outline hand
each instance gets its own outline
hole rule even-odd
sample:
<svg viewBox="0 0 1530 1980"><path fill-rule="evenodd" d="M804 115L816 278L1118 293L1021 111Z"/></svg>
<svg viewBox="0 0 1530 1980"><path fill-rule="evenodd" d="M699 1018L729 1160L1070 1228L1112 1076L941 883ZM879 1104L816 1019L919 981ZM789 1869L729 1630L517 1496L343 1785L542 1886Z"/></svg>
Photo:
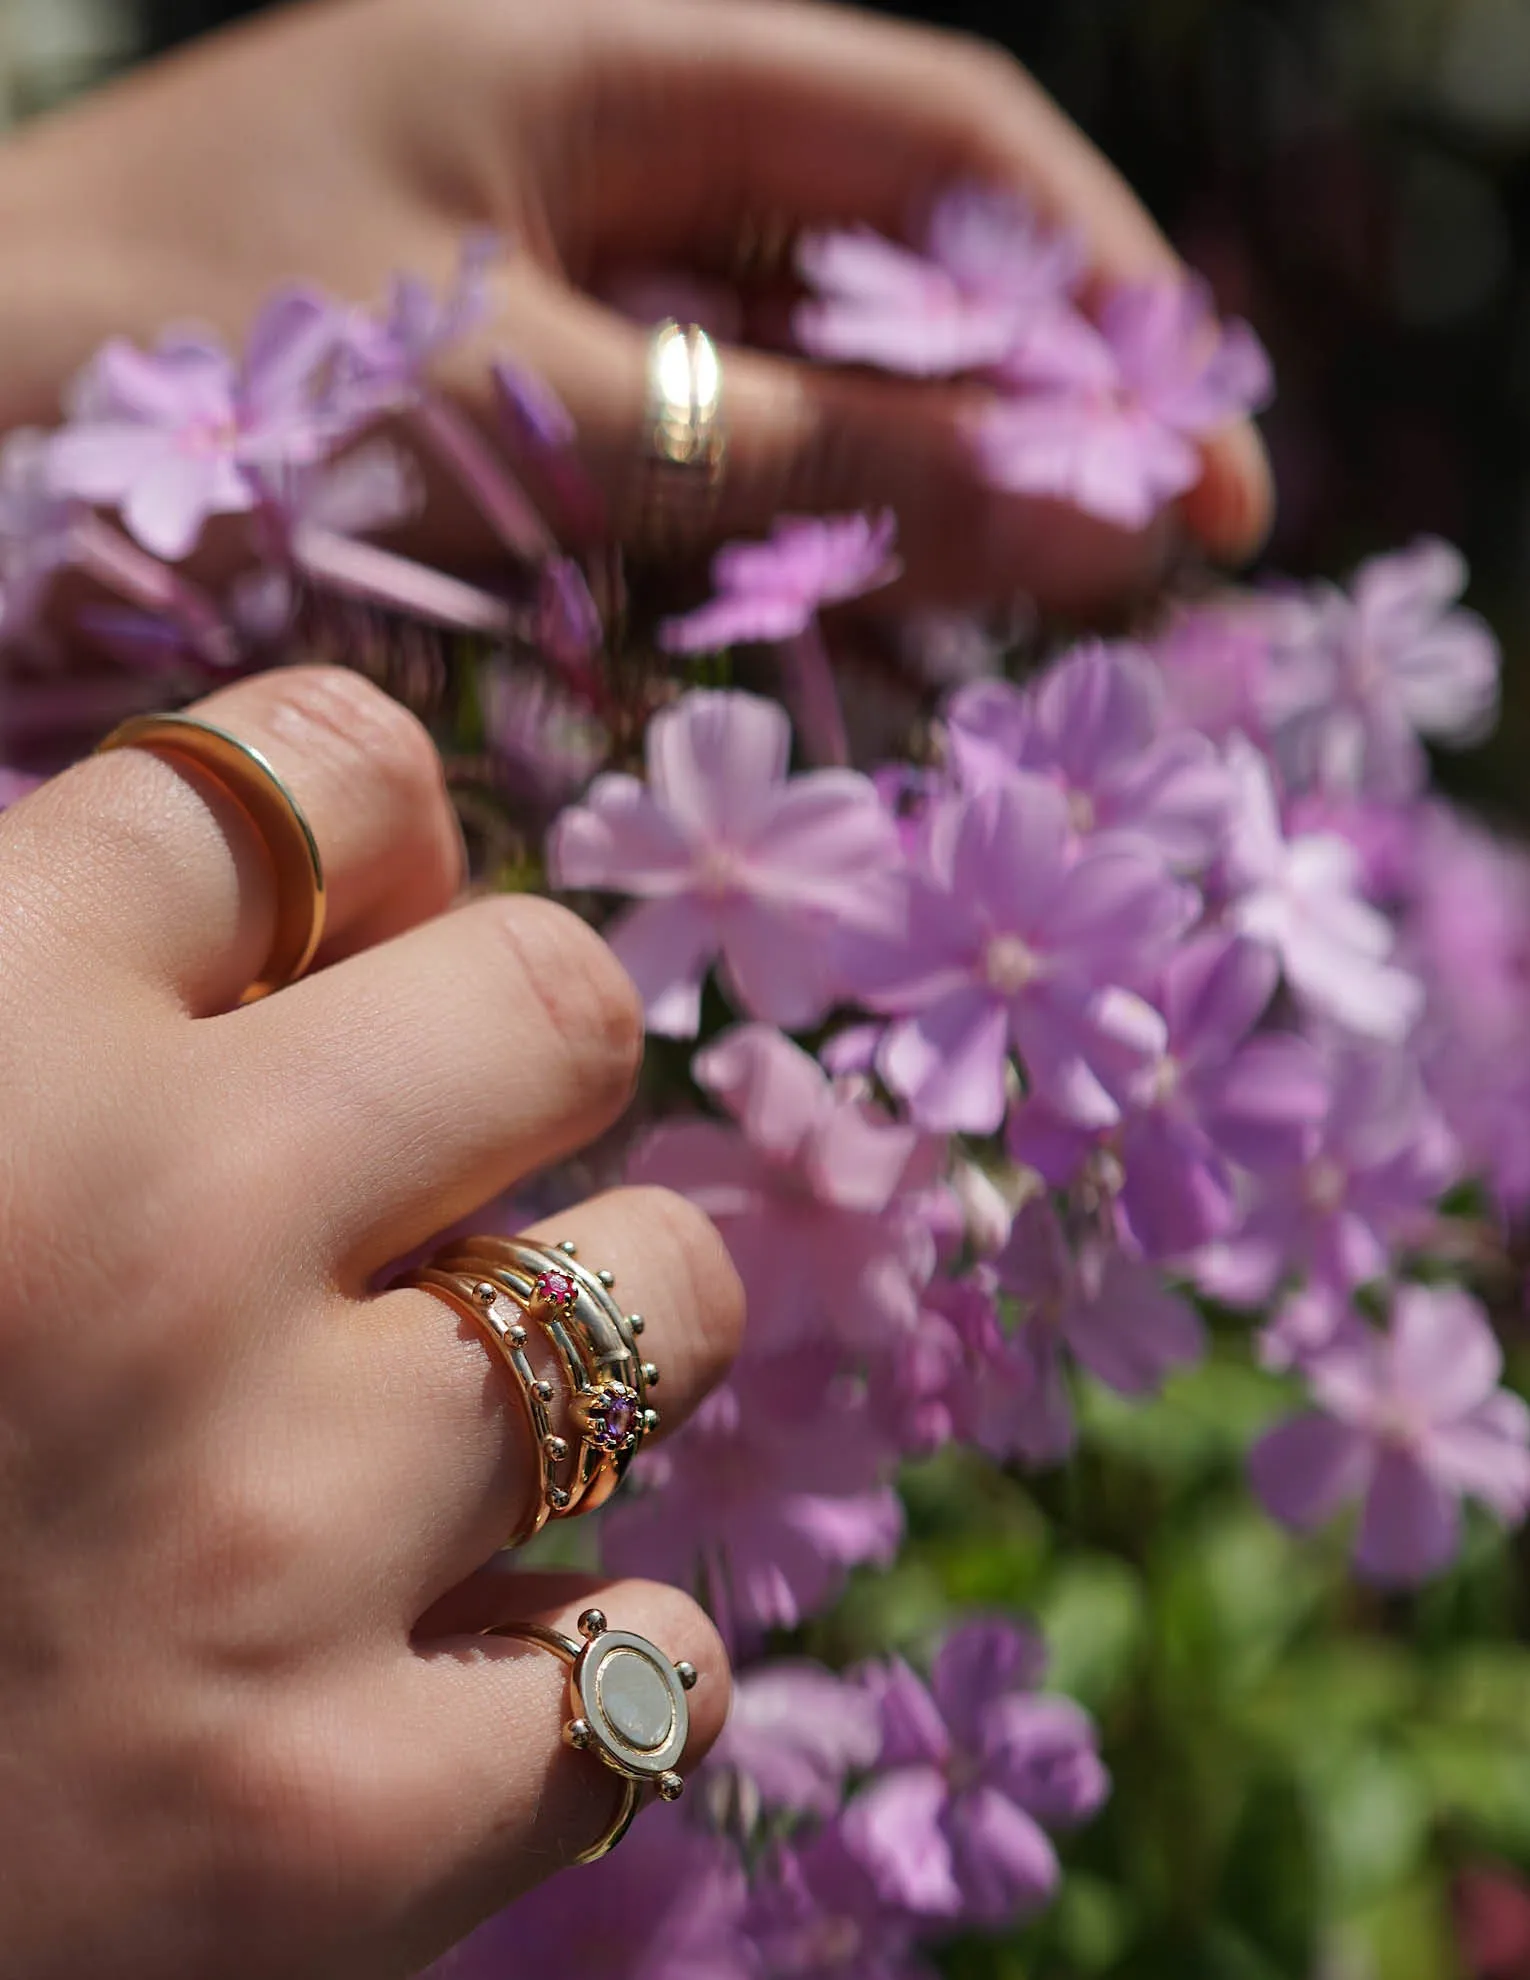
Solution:
<svg viewBox="0 0 1530 1980"><path fill-rule="evenodd" d="M697 1667L691 1761L719 1731L729 1699L725 1657L705 1616L675 1589L524 1576L482 1565L519 1522L534 1480L521 1401L475 1328L425 1291L369 1291L379 1269L523 1174L599 1133L626 1104L641 1051L641 1012L611 953L579 920L541 899L488 897L443 915L459 882L459 843L431 744L409 716L354 675L298 668L243 682L203 704L210 718L267 752L308 813L331 877L327 967L260 1005L228 1009L268 952L273 886L241 811L163 758L133 748L85 762L0 816L0 1077L7 1127L0 1163L0 1848L0 1967L10 1980L382 1979L415 1971L492 1910L590 1844L611 1817L620 1788L594 1757L561 1748L565 1670L552 1654L474 1632L514 1618L570 1628L588 1602ZM738 1284L716 1233L690 1205L661 1191L618 1191L578 1206L548 1233L615 1267L623 1297L646 1310L668 1427L680 1422L732 1357L742 1320Z"/></svg>
<svg viewBox="0 0 1530 1980"><path fill-rule="evenodd" d="M447 278L465 229L494 226L521 246L500 287L494 337L548 379L569 404L598 473L622 475L640 445L645 333L591 299L606 272L635 261L701 271L726 267L742 232L763 219L863 221L896 236L936 190L963 178L1014 186L1086 236L1101 278L1139 278L1177 266L1173 254L1120 179L1013 62L985 44L784 0L328 0L217 38L20 135L0 159L0 237L7 241L7 298L0 306L0 419L52 420L59 382L111 332L151 337L167 319L195 315L237 332L272 285L300 273L360 300L401 266ZM893 506L912 588L951 602L1005 600L1025 589L1056 605L1086 605L1153 582L1174 532L1172 517L1131 536L1052 505L994 495L973 473L953 388L822 371L761 354L729 353L725 373L731 451L716 532L759 534L778 512ZM1204 479L1182 505L1183 521L1215 555L1243 557L1263 538L1272 507L1268 474L1253 428L1239 424L1206 449ZM482 391L481 362L460 379L469 397Z"/></svg>

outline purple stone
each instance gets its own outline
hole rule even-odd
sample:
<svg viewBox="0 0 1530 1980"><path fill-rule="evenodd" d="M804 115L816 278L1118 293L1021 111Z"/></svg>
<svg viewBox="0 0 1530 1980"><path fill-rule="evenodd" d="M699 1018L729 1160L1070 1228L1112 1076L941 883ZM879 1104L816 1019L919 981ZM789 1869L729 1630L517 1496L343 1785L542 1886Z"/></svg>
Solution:
<svg viewBox="0 0 1530 1980"><path fill-rule="evenodd" d="M635 1399L623 1396L612 1397L605 1405L599 1439L603 1447L612 1451L621 1451L634 1439L638 1423L638 1406Z"/></svg>

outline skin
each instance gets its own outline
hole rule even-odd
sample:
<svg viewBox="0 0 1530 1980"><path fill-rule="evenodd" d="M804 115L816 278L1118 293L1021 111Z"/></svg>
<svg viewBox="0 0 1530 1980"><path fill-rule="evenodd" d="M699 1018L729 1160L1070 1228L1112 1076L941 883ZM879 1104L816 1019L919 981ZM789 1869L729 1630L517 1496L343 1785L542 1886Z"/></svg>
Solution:
<svg viewBox="0 0 1530 1980"><path fill-rule="evenodd" d="M325 0L210 41L23 133L0 163L0 223L7 245L7 292L0 306L0 418L50 421L61 382L113 331L151 337L169 317L195 315L236 334L275 282L302 274L345 296L375 296L396 267L447 277L465 229L489 225L520 246L499 282L493 340L542 373L570 405L595 472L615 490L639 449L646 335L590 298L618 265L718 272L760 226L858 220L902 236L941 186L972 179L1023 190L1044 213L1083 232L1099 279L1142 279L1180 265L1129 190L1013 61L985 43L779 0ZM1270 477L1254 430L1239 424L1208 447L1203 481L1176 512L1140 536L1125 534L1053 504L996 495L976 482L963 426L974 389L817 371L786 359L734 351L724 363L730 458L715 534L759 533L779 512L893 506L913 591L952 602L1009 599L1023 589L1056 606L1089 608L1152 584L1185 529L1217 557L1246 557L1267 532ZM459 382L476 399L484 370L475 352Z"/></svg>
<svg viewBox="0 0 1530 1980"><path fill-rule="evenodd" d="M607 948L572 914L524 896L460 901L460 845L432 745L410 716L356 676L296 667L226 688L206 714L267 753L308 814L331 877L331 923L318 969L264 1004L234 1009L271 943L274 884L242 813L200 778L140 749L88 760L0 816L0 1607L0 1966L11 1980L373 1979L410 1973L599 1834L615 1805L610 1777L560 1743L565 1674L552 1656L480 1631L511 1618L571 1625L588 1602L698 1667L691 1766L723 1724L727 1660L704 1614L675 1589L527 1576L493 1554L533 1489L523 1411L474 1329L425 1292L373 1289L386 1263L611 1124L629 1099L643 1047L640 1006ZM628 458L640 416L643 338L585 293L618 249L670 265L715 266L751 215L862 219L894 231L930 186L971 173L1016 183L1088 234L1103 273L1168 266L1169 252L1114 175L1009 62L974 45L825 10L714 0L331 0L222 39L25 132L0 153L0 423L49 418L61 382L104 336L191 312L236 330L274 280L300 273L363 296L399 264L444 277L464 226L492 221L524 244L500 286L498 330L573 406L597 468ZM755 529L779 509L895 504L915 581L941 570L968 596L1140 582L1163 549L978 494L956 445L957 396L738 355L726 361L733 448L719 530ZM715 1231L667 1193L618 1191L577 1207L546 1232L617 1268L622 1300L645 1313L671 1431L727 1369L743 1326L740 1286ZM1214 445L1185 519L1215 550L1246 551L1269 514L1262 455L1244 428Z"/></svg>

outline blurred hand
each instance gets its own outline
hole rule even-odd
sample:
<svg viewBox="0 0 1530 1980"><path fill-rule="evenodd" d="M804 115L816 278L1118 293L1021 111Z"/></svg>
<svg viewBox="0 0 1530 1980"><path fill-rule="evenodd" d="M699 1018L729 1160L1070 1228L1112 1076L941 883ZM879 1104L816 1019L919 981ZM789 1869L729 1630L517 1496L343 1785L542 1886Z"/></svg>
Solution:
<svg viewBox="0 0 1530 1980"><path fill-rule="evenodd" d="M1021 189L1046 216L1082 230L1100 278L1138 278L1176 266L1172 252L1117 175L1005 54L971 40L786 0L328 0L219 37L21 134L0 157L0 237L6 242L7 297L0 305L0 420L52 420L59 382L109 333L151 336L167 319L195 315L236 333L274 283L301 274L357 300L375 295L396 267L448 277L464 230L491 225L521 248L500 282L494 338L544 375L571 407L597 475L619 478L640 444L645 333L591 298L610 269L635 263L715 274L761 224L861 221L896 237L949 182L972 179ZM824 371L759 353L730 353L724 374L731 449L716 533L758 533L776 513L892 505L912 587L948 601L1006 599L1025 589L1054 604L1085 605L1153 581L1173 532L1172 518L1134 538L1046 503L997 496L975 477L956 418L964 389ZM1272 503L1264 456L1252 429L1241 424L1208 447L1203 481L1182 504L1183 521L1214 555L1243 557L1266 532ZM469 398L482 391L482 366L459 380Z"/></svg>

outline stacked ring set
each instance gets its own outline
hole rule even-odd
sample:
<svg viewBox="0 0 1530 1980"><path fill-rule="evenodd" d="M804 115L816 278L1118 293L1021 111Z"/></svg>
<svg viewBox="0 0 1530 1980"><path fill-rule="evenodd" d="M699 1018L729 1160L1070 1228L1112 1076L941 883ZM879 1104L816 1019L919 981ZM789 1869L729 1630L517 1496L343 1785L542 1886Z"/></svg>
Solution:
<svg viewBox="0 0 1530 1980"><path fill-rule="evenodd" d="M641 1359L637 1343L645 1322L639 1314L624 1314L612 1294L613 1274L590 1271L578 1261L571 1241L552 1249L525 1239L475 1237L446 1246L409 1281L438 1295L480 1326L514 1378L526 1412L539 1468L538 1492L511 1544L531 1538L548 1521L595 1510L611 1496L645 1435L657 1427L658 1417L647 1396L660 1379L656 1365ZM566 1387L567 1435L554 1427L555 1384L539 1370L530 1350L539 1332Z"/></svg>

